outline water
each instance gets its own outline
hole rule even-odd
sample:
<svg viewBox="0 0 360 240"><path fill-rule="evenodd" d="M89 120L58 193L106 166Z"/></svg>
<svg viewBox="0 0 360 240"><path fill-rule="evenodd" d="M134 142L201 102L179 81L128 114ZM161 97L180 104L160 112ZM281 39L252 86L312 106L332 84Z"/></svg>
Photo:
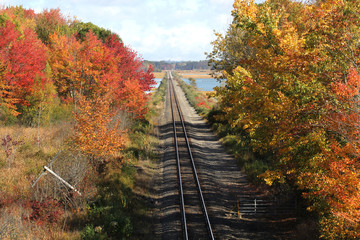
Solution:
<svg viewBox="0 0 360 240"><path fill-rule="evenodd" d="M222 84L219 81L213 78L196 78L196 84L199 90L206 91L214 91L213 88L217 86L219 86ZM190 84L190 83L189 79L185 78L182 79L188 84Z"/></svg>
<svg viewBox="0 0 360 240"><path fill-rule="evenodd" d="M158 88L162 80L162 78L156 78L154 79L156 83L153 87L154 88Z"/></svg>
<svg viewBox="0 0 360 240"><path fill-rule="evenodd" d="M213 88L217 86L220 86L221 84L220 82L213 78L196 78L196 83L199 90L204 91L213 91ZM156 84L154 85L154 89L158 88L162 80L161 78L155 78ZM188 84L190 84L188 78L183 78L184 81Z"/></svg>

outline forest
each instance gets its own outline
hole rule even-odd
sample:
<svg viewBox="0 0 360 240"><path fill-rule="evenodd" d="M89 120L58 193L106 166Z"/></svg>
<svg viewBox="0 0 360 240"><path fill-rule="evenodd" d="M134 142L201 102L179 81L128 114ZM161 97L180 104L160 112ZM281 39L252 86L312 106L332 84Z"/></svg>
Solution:
<svg viewBox="0 0 360 240"><path fill-rule="evenodd" d="M217 87L215 95L219 101L219 107L210 116L215 125L228 124L232 129L232 141L238 147L235 153L240 157L247 151L253 152L257 159L253 160L245 159L245 168L270 185L283 189L291 188L299 193L307 202L307 210L317 219L320 231L320 237L326 239L360 239L360 157L359 118L360 104L359 100L360 80L360 2L347 0L315 1L308 2L284 0L271 0L258 4L251 0L235 0L232 11L233 21L225 34L217 33L217 39L213 43L213 51L208 54L209 61L226 82L224 87Z"/></svg>
<svg viewBox="0 0 360 240"><path fill-rule="evenodd" d="M134 186L134 167L128 166L139 157L140 148L147 142L148 121L146 119L148 112L149 91L155 82L151 66L144 68L138 54L124 44L119 36L109 30L65 16L59 9L48 9L38 13L31 9L25 9L21 6L0 8L0 131L1 142L0 165L0 239L9 239L60 239L78 238L91 239L121 239L130 236L133 227L131 217L145 208L135 207L136 201L130 200ZM46 165L77 190L73 191L49 173L43 171Z"/></svg>

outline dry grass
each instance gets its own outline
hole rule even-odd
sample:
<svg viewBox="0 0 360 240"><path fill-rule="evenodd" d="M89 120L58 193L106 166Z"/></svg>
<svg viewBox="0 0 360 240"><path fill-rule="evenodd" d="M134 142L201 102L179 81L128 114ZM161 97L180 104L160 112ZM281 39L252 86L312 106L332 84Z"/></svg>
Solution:
<svg viewBox="0 0 360 240"><path fill-rule="evenodd" d="M79 238L79 233L72 233L66 234L58 227L54 226L50 229L45 226L39 226L23 219L24 217L29 216L31 209L28 204L34 197L34 190L31 186L34 181L42 170L42 168L60 149L64 147L64 143L71 133L72 129L69 124L57 125L59 126L34 128L21 126L1 127L0 134L0 171L0 239L72 239ZM12 139L9 141L4 145L4 139Z"/></svg>
<svg viewBox="0 0 360 240"><path fill-rule="evenodd" d="M0 209L0 239L5 240L17 239L26 240L39 240L62 239L80 239L80 235L78 231L73 232L65 231L61 228L61 225L41 226L36 225L24 220L24 216L28 215L30 213L30 209L20 205L13 205L11 206Z"/></svg>
<svg viewBox="0 0 360 240"><path fill-rule="evenodd" d="M5 151L7 146L1 146L0 157L0 190L12 195L14 194L22 196L27 196L29 192L30 180L34 179L44 164L61 148L64 141L68 136L69 132L68 127L63 125L58 127L46 128L34 128L18 126L0 128L0 138L2 144L4 140L8 135L13 140L7 144L11 150L7 155ZM19 142L16 146L13 145L14 141ZM15 188L17 192L13 192Z"/></svg>
<svg viewBox="0 0 360 240"><path fill-rule="evenodd" d="M182 77L183 78L212 78L210 70L177 70L177 71Z"/></svg>
<svg viewBox="0 0 360 240"><path fill-rule="evenodd" d="M153 73L155 77L155 78L159 78L160 79L164 78L165 74L165 71L161 71L163 72L155 72Z"/></svg>
<svg viewBox="0 0 360 240"><path fill-rule="evenodd" d="M212 78L211 73L213 73L209 70L175 70L184 78ZM165 71L161 71L163 72L154 72L154 74L155 78L159 78L162 79L165 75Z"/></svg>

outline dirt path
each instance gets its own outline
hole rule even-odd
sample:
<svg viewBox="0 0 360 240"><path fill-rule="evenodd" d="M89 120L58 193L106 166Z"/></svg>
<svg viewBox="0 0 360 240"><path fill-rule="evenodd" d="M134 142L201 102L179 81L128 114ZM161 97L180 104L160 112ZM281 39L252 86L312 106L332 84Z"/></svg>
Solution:
<svg viewBox="0 0 360 240"><path fill-rule="evenodd" d="M241 197L249 194L252 190L247 181L245 176L238 168L234 159L228 154L207 125L189 104L186 99L183 92L176 83L175 88L185 118L188 134L190 138L195 161L208 210L210 219L216 239L293 239L288 230L292 222L274 221L253 218L251 219L239 219L235 216L230 214L231 209L236 205L237 196ZM169 96L166 99L164 112L161 117L160 126L160 136L164 152L159 173L159 196L157 203L159 210L158 238L166 240L171 239L182 239L179 206L179 199L177 187L176 166L174 154L171 116Z"/></svg>

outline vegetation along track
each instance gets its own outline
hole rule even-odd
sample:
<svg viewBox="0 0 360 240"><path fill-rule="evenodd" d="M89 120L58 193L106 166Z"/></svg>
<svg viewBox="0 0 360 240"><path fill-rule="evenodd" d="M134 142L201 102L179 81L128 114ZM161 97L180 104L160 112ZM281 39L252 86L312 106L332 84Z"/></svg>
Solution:
<svg viewBox="0 0 360 240"><path fill-rule="evenodd" d="M174 139L179 186L180 204L180 209L182 220L183 239L214 239L214 237L202 192L195 165L193 156L191 150L189 139L187 135L184 119L176 95L174 87L172 82L173 80L171 72L168 72L170 97L174 134Z"/></svg>

